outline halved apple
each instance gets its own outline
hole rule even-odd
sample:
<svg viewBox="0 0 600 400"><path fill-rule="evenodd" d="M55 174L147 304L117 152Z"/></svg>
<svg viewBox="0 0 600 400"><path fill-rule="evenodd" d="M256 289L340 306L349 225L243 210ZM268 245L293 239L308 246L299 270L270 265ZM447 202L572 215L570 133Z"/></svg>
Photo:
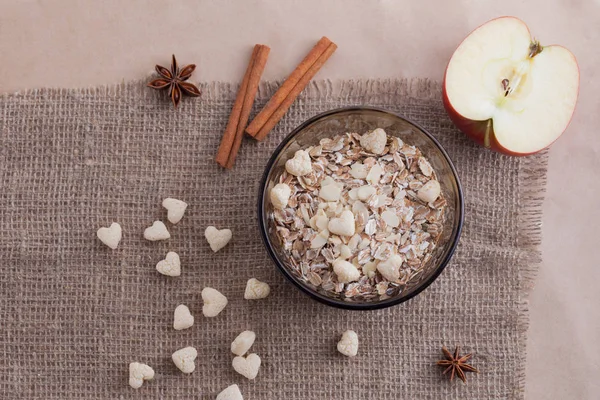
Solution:
<svg viewBox="0 0 600 400"><path fill-rule="evenodd" d="M553 143L565 130L574 112L579 90L579 69L574 55L564 47L556 45L544 46L532 38L528 28L524 22L514 17L502 17L490 21L476 29L464 39L451 58L446 70L443 86L443 97L444 105L451 119L458 128L474 140L488 148L510 155L526 155L538 152Z"/></svg>

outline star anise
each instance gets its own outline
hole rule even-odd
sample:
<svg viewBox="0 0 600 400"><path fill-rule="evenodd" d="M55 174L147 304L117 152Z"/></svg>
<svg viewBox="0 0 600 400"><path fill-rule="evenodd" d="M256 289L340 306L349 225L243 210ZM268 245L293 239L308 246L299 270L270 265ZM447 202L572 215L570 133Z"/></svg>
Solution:
<svg viewBox="0 0 600 400"><path fill-rule="evenodd" d="M175 56L173 54L171 68L170 70L157 64L155 69L161 77L149 82L147 86L159 90L169 88L169 95L175 107L178 105L181 99L182 93L192 96L200 96L201 93L197 86L191 83L185 81L189 79L196 67L195 64L186 65L180 69L178 66Z"/></svg>
<svg viewBox="0 0 600 400"><path fill-rule="evenodd" d="M466 363L470 359L473 354L468 354L463 356L459 356L459 347L457 346L455 350L454 355L450 353L448 349L444 346L442 350L446 359L438 361L437 365L448 367L444 370L443 374L445 374L451 370L450 380L453 380L455 373L466 384L466 379L465 372L473 372L477 373L479 372L476 368Z"/></svg>

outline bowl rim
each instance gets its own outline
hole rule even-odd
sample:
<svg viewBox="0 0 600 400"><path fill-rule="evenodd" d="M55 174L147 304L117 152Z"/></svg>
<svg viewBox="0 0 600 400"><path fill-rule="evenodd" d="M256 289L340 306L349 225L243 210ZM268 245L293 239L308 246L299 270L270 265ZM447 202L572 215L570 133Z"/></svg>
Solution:
<svg viewBox="0 0 600 400"><path fill-rule="evenodd" d="M350 106L330 110L316 115L303 122L284 138L271 155L266 165L259 185L258 202L258 218L260 234L267 252L281 273L296 287L313 299L332 307L350 310L373 310L386 308L403 303L415 297L431 285L439 276L449 263L459 243L464 222L464 197L461 183L453 162L444 148L435 137L419 124L414 122L398 113L377 107L365 106ZM456 236L447 253L431 276L407 296L388 299L372 303L353 303L330 298L310 289L296 280L288 270L282 265L273 249L267 233L267 228L264 223L264 215L265 193L268 176L277 158L286 145L297 135L309 125L325 117L335 114L350 111L373 111L390 115L406 122L421 130L437 147L448 163L455 180L458 194L459 214Z"/></svg>

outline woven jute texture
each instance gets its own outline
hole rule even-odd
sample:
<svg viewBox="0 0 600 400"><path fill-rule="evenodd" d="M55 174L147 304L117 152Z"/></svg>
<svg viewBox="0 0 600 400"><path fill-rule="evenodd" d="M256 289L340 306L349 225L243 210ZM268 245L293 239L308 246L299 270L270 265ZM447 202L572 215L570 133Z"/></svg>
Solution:
<svg viewBox="0 0 600 400"><path fill-rule="evenodd" d="M164 94L151 91L141 81L101 88L73 90L45 89L0 96L0 206L2 270L0 277L0 399L211 399L229 384L238 383L246 399L519 399L523 397L528 292L539 262L540 226L547 153L522 159L499 155L474 145L454 128L442 108L439 84L423 80L369 80L311 83L264 144L245 139L234 171L225 171L212 162L235 96L236 84L204 83L201 99L185 99L175 111ZM462 239L451 264L430 287L411 301L385 310L364 312L333 309L311 300L286 281L267 257L258 233L256 210L258 183L270 153L291 129L320 112L347 105L373 105L396 111L421 124L439 139L456 165L464 187L466 216ZM230 342L245 329L256 331L257 339L252 348L263 360L257 380L250 382L232 370ZM464 352L475 352L472 362L482 373L468 375L469 383L448 382L434 362L442 357L441 346L461 345ZM181 198L191 205L178 225L167 224L173 238L163 242L147 242L141 234L155 219L166 221L166 211L160 206L164 197ZM202 317L201 288L215 287L229 297L229 305L217 318ZM137 391L128 386L128 364L133 361L145 362L156 370L156 378ZM233 229L232 243L216 254L211 251L202 234L209 224ZM171 361L172 352L187 345L198 348L195 373L184 376ZM335 344L344 330L353 328L360 337L359 355L351 360L337 353ZM111 250L96 239L96 230L117 220L123 227L123 238L117 250ZM270 283L273 292L267 300L247 301L242 298L246 282L251 276ZM171 250L181 254L182 276L173 279L158 274L154 266ZM179 304L188 304L197 321L191 329L176 332L172 327L174 308ZM278 85L262 84L254 111L264 104Z"/></svg>

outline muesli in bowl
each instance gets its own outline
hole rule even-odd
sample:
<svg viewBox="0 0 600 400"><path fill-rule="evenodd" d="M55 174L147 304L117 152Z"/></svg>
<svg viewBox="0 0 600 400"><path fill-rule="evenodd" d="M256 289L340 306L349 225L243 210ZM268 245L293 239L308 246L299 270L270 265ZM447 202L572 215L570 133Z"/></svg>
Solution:
<svg viewBox="0 0 600 400"><path fill-rule="evenodd" d="M275 174L268 174L268 185L263 185L262 216L267 228L266 242L271 254L279 265L296 284L317 294L317 298L330 304L350 308L389 305L423 282L422 276L431 276L433 262L440 253L438 246L447 247L447 240L443 234L448 222L455 223L451 210L456 210L456 204L449 205L448 198L452 197L452 202L461 197L442 189L445 184L423 150L398 135L389 134L390 124L385 128L379 127L362 131L349 130L313 140L313 144L300 145L279 162L280 167Z"/></svg>

